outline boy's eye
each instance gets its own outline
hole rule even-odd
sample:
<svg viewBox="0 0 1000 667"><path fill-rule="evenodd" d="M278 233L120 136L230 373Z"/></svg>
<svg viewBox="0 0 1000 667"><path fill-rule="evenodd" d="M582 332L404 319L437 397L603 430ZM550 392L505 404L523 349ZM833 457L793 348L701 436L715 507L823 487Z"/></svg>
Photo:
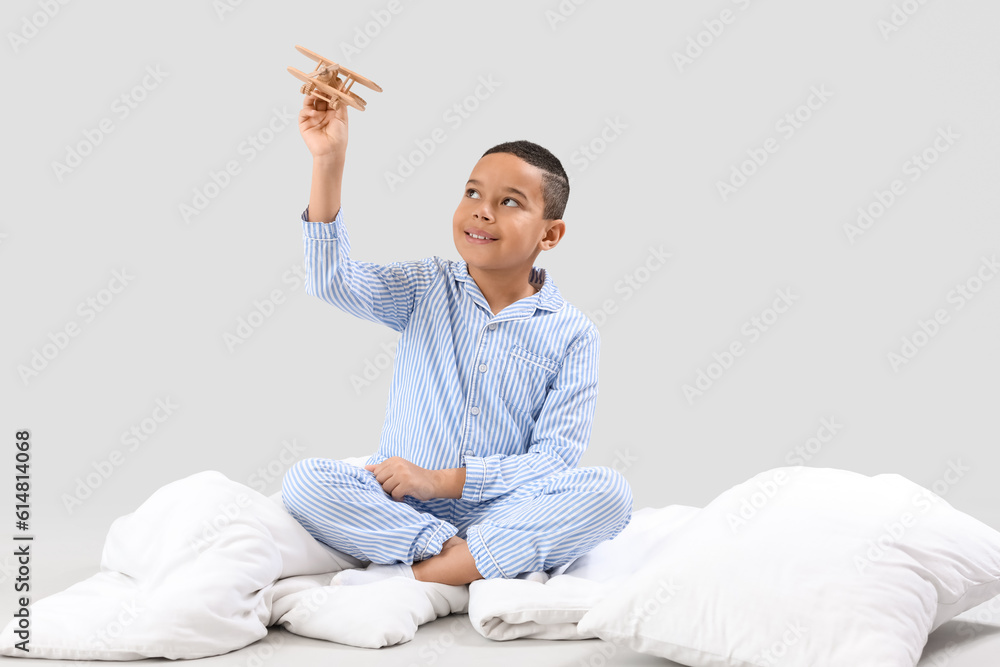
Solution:
<svg viewBox="0 0 1000 667"><path fill-rule="evenodd" d="M502 200L502 205L509 206L519 206L519 203L514 198L508 197ZM470 198L480 198L478 192L474 189L470 188L465 191L466 196ZM509 205L505 202L513 202Z"/></svg>

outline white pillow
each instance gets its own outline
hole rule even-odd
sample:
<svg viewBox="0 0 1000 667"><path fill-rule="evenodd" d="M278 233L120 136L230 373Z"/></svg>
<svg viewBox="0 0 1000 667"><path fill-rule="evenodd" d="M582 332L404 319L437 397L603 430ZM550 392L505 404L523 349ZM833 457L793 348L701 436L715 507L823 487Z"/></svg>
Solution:
<svg viewBox="0 0 1000 667"><path fill-rule="evenodd" d="M945 500L899 475L885 474L869 477L844 470L798 467L768 470L724 492L675 532L670 548L652 555L649 564L582 617L578 631L694 667L805 666L916 665L929 633L950 618L1000 594L1000 533L948 504Z"/></svg>

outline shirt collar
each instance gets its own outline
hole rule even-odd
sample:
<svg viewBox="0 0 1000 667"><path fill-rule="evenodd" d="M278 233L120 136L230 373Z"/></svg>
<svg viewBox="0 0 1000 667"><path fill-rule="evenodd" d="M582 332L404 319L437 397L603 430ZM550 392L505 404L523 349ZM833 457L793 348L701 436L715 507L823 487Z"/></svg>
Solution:
<svg viewBox="0 0 1000 667"><path fill-rule="evenodd" d="M546 269L533 266L529 278L529 282L542 284L541 289L533 295L507 306L512 310L526 309L532 313L536 309L546 310L554 312L562 308L564 301L560 292ZM464 260L452 261L451 270L455 280L464 283L466 291L485 308L489 311L488 305L477 284L468 272L467 262Z"/></svg>

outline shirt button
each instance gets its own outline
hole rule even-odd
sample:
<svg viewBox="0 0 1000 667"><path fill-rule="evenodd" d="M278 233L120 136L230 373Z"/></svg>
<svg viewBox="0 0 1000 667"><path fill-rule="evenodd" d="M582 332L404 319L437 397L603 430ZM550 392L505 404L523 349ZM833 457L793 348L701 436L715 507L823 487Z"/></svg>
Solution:
<svg viewBox="0 0 1000 667"><path fill-rule="evenodd" d="M487 366L484 364L480 364L479 369L482 372L486 372L487 370Z"/></svg>
<svg viewBox="0 0 1000 667"><path fill-rule="evenodd" d="M480 411L479 407L473 406L470 410L471 414L476 415L478 415Z"/></svg>
<svg viewBox="0 0 1000 667"><path fill-rule="evenodd" d="M497 326L497 324L495 323L490 323L489 325L489 329L492 330L496 330Z"/></svg>

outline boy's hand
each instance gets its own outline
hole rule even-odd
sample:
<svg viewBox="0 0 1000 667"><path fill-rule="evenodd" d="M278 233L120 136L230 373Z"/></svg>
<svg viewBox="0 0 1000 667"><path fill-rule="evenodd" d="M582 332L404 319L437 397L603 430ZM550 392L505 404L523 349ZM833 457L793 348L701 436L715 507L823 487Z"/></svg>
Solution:
<svg viewBox="0 0 1000 667"><path fill-rule="evenodd" d="M405 495L409 495L419 500L429 500L439 497L437 487L438 471L430 470L420 467L401 457L391 457L375 465L366 465L365 469L374 473L377 480L385 492L391 495L394 500L401 501Z"/></svg>
<svg viewBox="0 0 1000 667"><path fill-rule="evenodd" d="M308 94L304 96L303 106L299 115L299 131L314 158L343 157L346 153L348 137L348 122L347 105L341 101L336 110L329 110L326 102Z"/></svg>

